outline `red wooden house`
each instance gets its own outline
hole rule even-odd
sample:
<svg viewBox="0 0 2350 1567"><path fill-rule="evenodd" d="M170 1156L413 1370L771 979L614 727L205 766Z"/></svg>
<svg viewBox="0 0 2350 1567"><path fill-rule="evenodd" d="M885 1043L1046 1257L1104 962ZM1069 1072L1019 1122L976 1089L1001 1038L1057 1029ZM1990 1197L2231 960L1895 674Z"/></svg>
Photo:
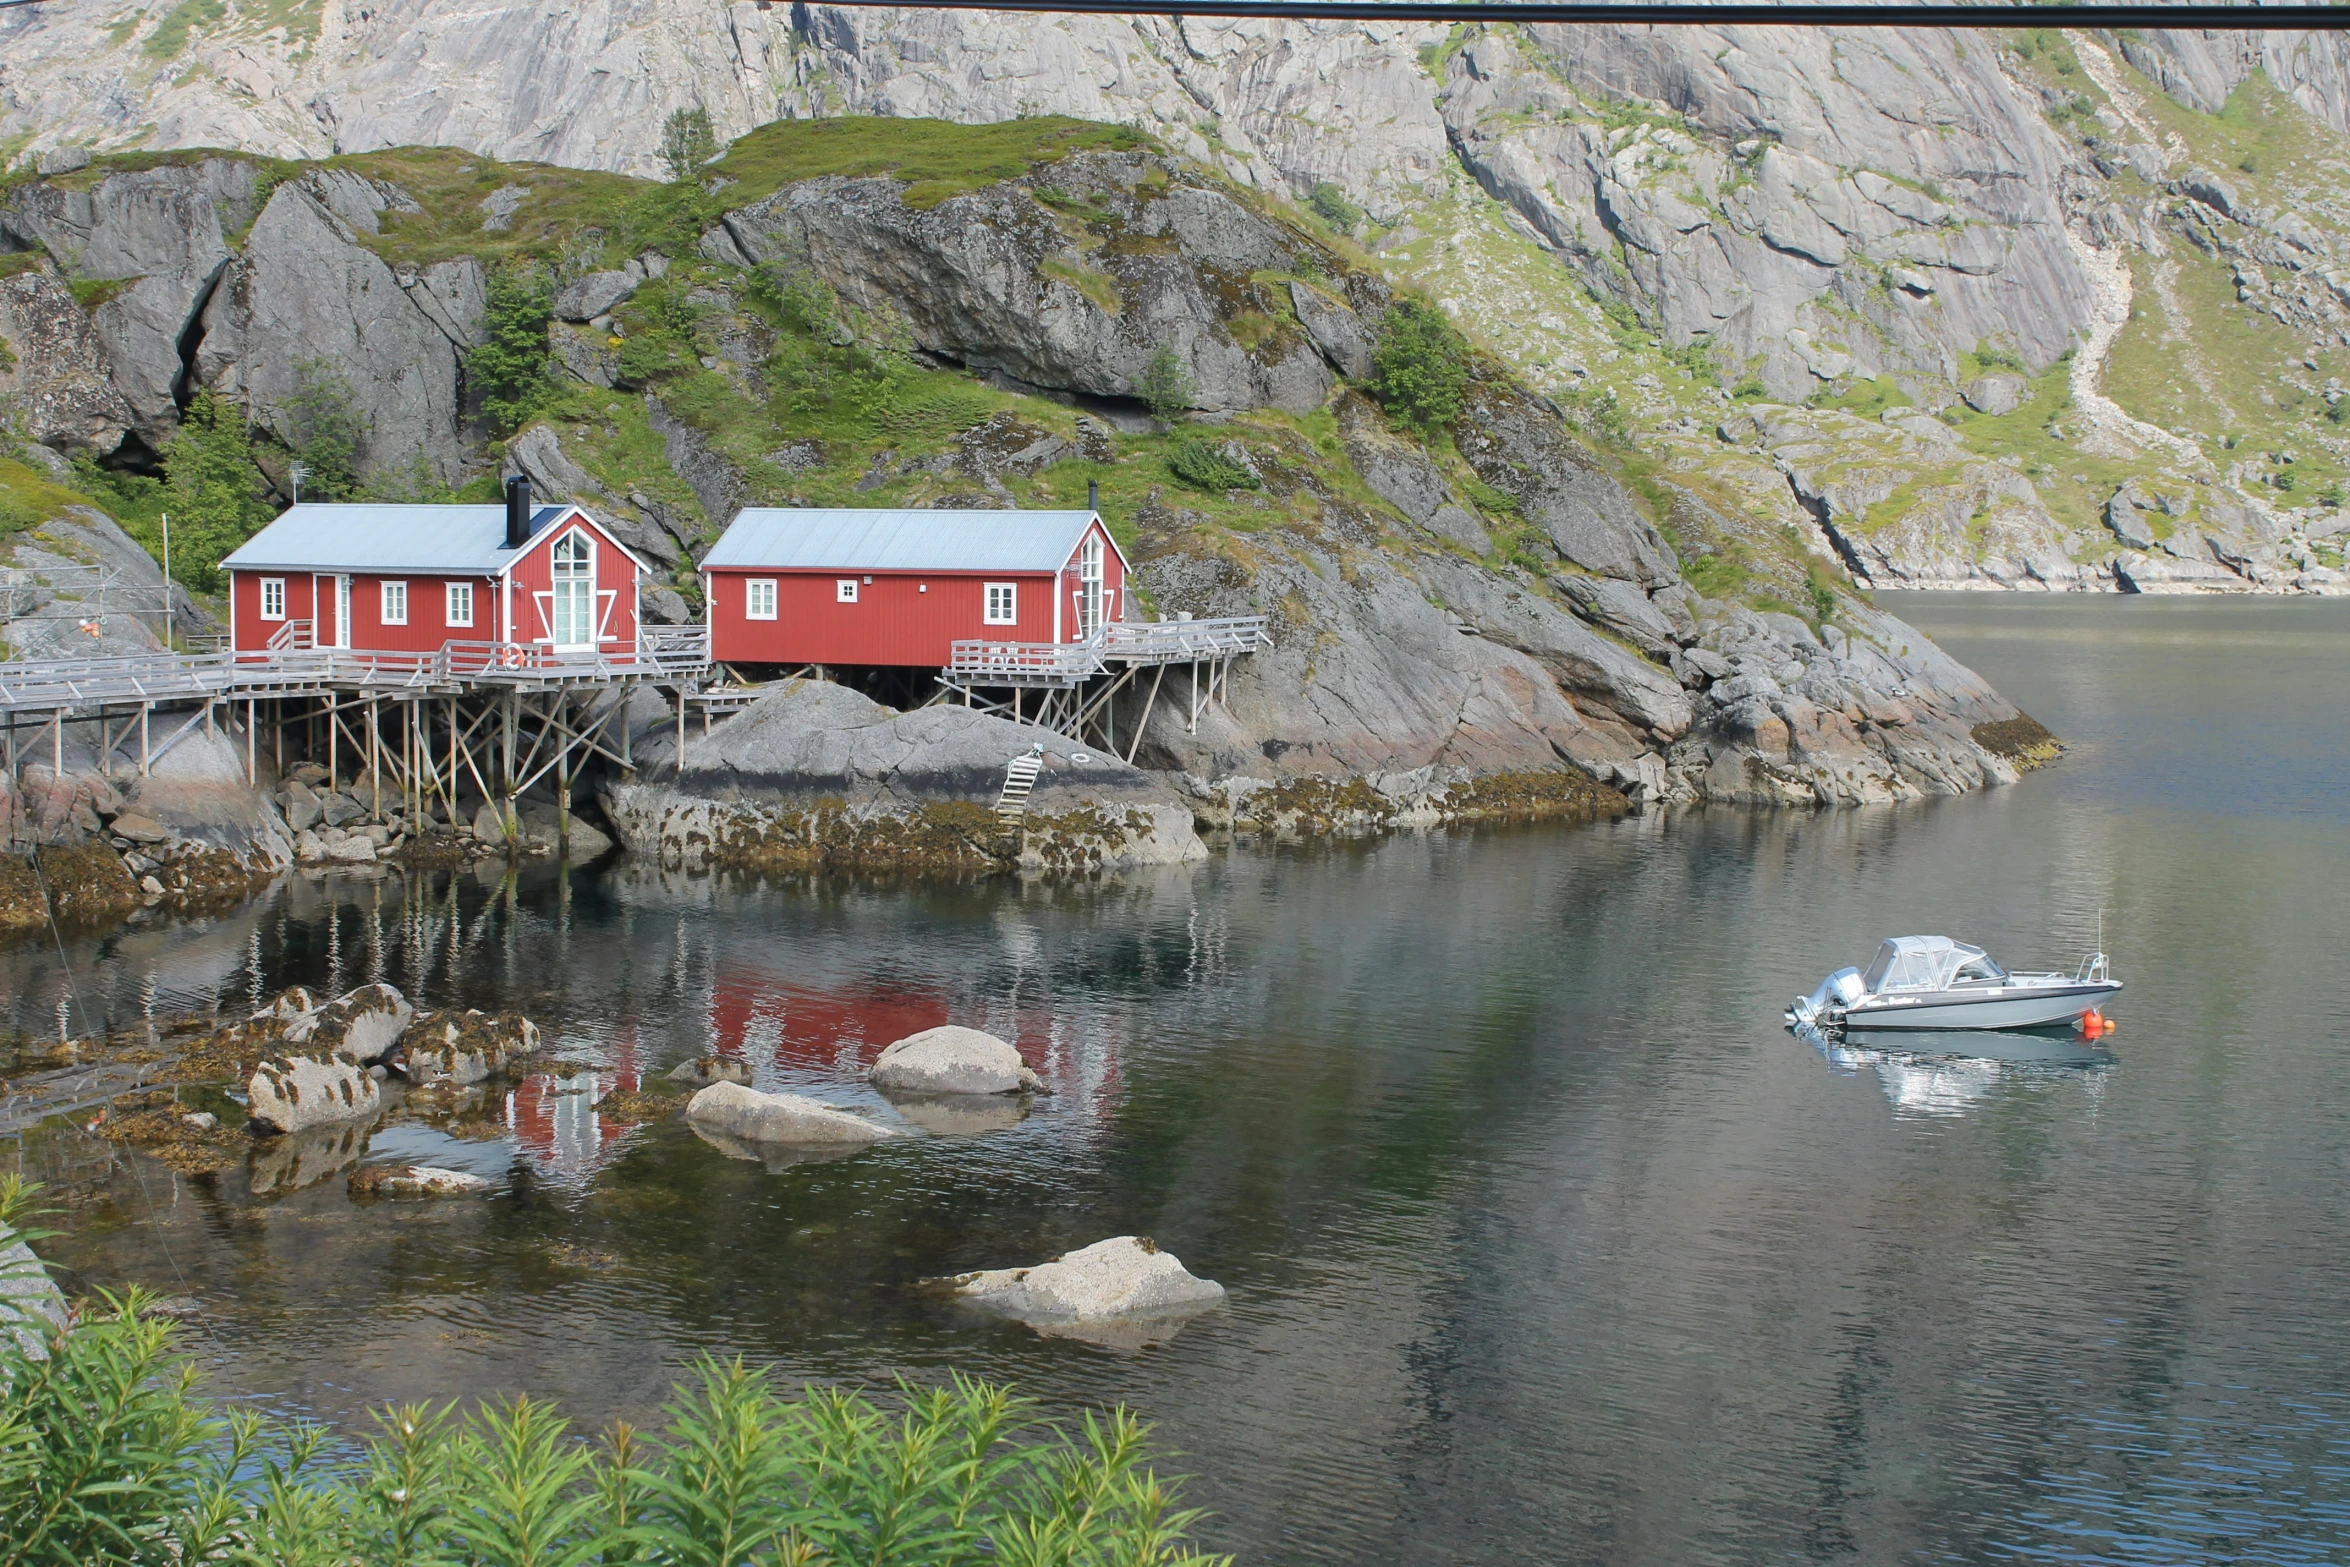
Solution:
<svg viewBox="0 0 2350 1567"><path fill-rule="evenodd" d="M509 482L505 504L296 504L224 560L230 579L232 649L250 656L275 646L318 646L381 653L430 653L452 642L520 645L555 655L631 654L638 642L638 584L646 566L586 512L573 505L532 506L526 480Z"/></svg>
<svg viewBox="0 0 2350 1567"><path fill-rule="evenodd" d="M1080 644L1123 615L1128 563L1096 511L746 508L701 562L713 660L742 663L944 667L955 641Z"/></svg>

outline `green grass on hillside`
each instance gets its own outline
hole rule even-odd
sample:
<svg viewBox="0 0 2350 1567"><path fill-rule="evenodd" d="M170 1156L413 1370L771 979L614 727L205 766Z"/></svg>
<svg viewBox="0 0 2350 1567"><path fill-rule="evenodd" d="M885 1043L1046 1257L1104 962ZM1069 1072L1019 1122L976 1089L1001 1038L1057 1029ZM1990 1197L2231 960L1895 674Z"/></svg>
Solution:
<svg viewBox="0 0 2350 1567"><path fill-rule="evenodd" d="M938 120L867 117L781 121L762 126L736 141L707 173L736 182L721 193L728 208L749 204L793 183L826 175L886 175L909 182L906 205L922 209L959 194L1018 177L1075 152L1095 149L1132 150L1148 146L1148 139L1134 127L1096 123L1057 115L1041 115L990 124L967 125Z"/></svg>
<svg viewBox="0 0 2350 1567"><path fill-rule="evenodd" d="M70 506L90 503L84 496L62 487L28 465L0 455L0 538L42 525Z"/></svg>

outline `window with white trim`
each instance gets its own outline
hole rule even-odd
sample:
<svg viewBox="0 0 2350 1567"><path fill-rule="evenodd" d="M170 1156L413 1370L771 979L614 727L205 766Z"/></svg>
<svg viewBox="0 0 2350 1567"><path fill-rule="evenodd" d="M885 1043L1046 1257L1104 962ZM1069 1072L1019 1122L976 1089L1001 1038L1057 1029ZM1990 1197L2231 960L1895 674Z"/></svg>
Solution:
<svg viewBox="0 0 2350 1567"><path fill-rule="evenodd" d="M286 617L286 579L276 578L265 578L260 580L259 587L260 618L267 621L283 621Z"/></svg>
<svg viewBox="0 0 2350 1567"><path fill-rule="evenodd" d="M385 625L406 625L408 618L408 584L404 581L383 581L381 585L381 623Z"/></svg>
<svg viewBox="0 0 2350 1567"><path fill-rule="evenodd" d="M984 583L984 623L991 625L1012 625L1017 623L1017 583Z"/></svg>
<svg viewBox="0 0 2350 1567"><path fill-rule="evenodd" d="M474 585L469 582L452 581L446 584L446 613L445 624L450 627L472 627L474 623Z"/></svg>
<svg viewBox="0 0 2350 1567"><path fill-rule="evenodd" d="M842 603L858 603L858 580L852 579L836 579L836 601Z"/></svg>
<svg viewBox="0 0 2350 1567"><path fill-rule="evenodd" d="M771 621L777 619L778 584L776 579L749 579L746 584L746 619Z"/></svg>

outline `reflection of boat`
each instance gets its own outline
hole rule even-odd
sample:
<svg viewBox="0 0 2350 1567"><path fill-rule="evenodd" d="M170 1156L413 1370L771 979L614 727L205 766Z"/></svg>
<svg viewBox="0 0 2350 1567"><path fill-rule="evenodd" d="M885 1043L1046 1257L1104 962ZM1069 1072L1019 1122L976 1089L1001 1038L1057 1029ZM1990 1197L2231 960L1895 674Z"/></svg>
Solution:
<svg viewBox="0 0 2350 1567"><path fill-rule="evenodd" d="M2075 973L2008 973L1981 949L1938 936L1903 936L1885 940L1866 973L1848 967L1830 975L1810 997L1797 999L1787 1016L1790 1023L1852 1029L1923 1031L2024 1029L2077 1021L2122 989L2102 951L2089 956Z"/></svg>
<svg viewBox="0 0 2350 1567"><path fill-rule="evenodd" d="M1939 1116L1961 1115L2004 1080L2034 1077L2059 1078L2094 1084L2117 1058L2095 1045L2053 1032L1853 1030L1832 1035L1809 1023L1799 1023L1794 1030L1841 1074L1873 1071L1887 1097L1900 1113Z"/></svg>
<svg viewBox="0 0 2350 1567"><path fill-rule="evenodd" d="M2111 1052L2081 1039L2072 1029L2028 1031L1970 1030L1934 1031L1905 1029L1847 1028L1841 1035L1844 1046L1860 1050L1889 1051L1921 1056L1953 1057L2002 1063L2036 1063L2093 1066L2110 1064L2116 1059Z"/></svg>

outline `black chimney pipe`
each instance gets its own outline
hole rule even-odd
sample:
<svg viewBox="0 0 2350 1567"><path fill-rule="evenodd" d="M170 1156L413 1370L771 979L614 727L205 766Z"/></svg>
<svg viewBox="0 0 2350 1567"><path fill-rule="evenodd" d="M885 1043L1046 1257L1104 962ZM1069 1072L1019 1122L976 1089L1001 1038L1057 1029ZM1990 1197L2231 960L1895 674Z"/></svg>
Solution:
<svg viewBox="0 0 2350 1567"><path fill-rule="evenodd" d="M506 523L506 549L520 549L527 541L531 527L532 508L529 477L523 474L509 476L505 483Z"/></svg>
<svg viewBox="0 0 2350 1567"><path fill-rule="evenodd" d="M1088 484L1087 506L1089 511L1098 511L1100 502L1099 481L1089 479Z"/></svg>

